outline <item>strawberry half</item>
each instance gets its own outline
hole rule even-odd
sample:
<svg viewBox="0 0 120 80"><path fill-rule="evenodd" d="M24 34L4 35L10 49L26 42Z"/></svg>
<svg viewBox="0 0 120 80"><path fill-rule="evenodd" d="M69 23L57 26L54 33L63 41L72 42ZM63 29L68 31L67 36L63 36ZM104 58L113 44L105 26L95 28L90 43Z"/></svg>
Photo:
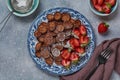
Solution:
<svg viewBox="0 0 120 80"><path fill-rule="evenodd" d="M97 11L102 12L103 12L102 6L101 6L97 4L97 5L94 6Z"/></svg>
<svg viewBox="0 0 120 80"><path fill-rule="evenodd" d="M78 63L79 57L79 55L74 52L72 52L70 56L70 59L73 64L74 64Z"/></svg>
<svg viewBox="0 0 120 80"><path fill-rule="evenodd" d="M91 0L93 5L95 5L99 2L97 0Z"/></svg>
<svg viewBox="0 0 120 80"><path fill-rule="evenodd" d="M102 6L101 5L103 4L104 0L96 0L98 1L98 5Z"/></svg>
<svg viewBox="0 0 120 80"><path fill-rule="evenodd" d="M85 26L83 25L81 25L79 29L80 30L80 34L84 36L87 35L87 30Z"/></svg>
<svg viewBox="0 0 120 80"><path fill-rule="evenodd" d="M80 46L79 40L75 38L72 38L72 40L71 38L69 42L71 46L74 50L74 48Z"/></svg>
<svg viewBox="0 0 120 80"><path fill-rule="evenodd" d="M109 3L105 3L102 7L103 8L103 12L106 12L104 13L109 14L111 11L111 5Z"/></svg>
<svg viewBox="0 0 120 80"><path fill-rule="evenodd" d="M80 34L79 28L78 30L77 28L73 30L73 35L77 38L79 38Z"/></svg>
<svg viewBox="0 0 120 80"><path fill-rule="evenodd" d="M99 33L103 33L107 32L109 25L103 22L101 23L100 23L98 27L98 31Z"/></svg>
<svg viewBox="0 0 120 80"><path fill-rule="evenodd" d="M83 47L87 46L89 44L90 40L91 39L87 36L81 36L79 40L80 40L80 46Z"/></svg>
<svg viewBox="0 0 120 80"><path fill-rule="evenodd" d="M75 50L76 50L76 52L80 53L78 54L83 54L85 52L85 48L81 47L77 47Z"/></svg>
<svg viewBox="0 0 120 80"><path fill-rule="evenodd" d="M116 2L116 0L109 0L108 3L112 5L110 6L114 6Z"/></svg>
<svg viewBox="0 0 120 80"><path fill-rule="evenodd" d="M70 57L70 52L66 49L61 52L61 57L64 59L69 59Z"/></svg>
<svg viewBox="0 0 120 80"><path fill-rule="evenodd" d="M70 61L68 60L64 60L63 58L62 63L62 64L67 70L70 66Z"/></svg>

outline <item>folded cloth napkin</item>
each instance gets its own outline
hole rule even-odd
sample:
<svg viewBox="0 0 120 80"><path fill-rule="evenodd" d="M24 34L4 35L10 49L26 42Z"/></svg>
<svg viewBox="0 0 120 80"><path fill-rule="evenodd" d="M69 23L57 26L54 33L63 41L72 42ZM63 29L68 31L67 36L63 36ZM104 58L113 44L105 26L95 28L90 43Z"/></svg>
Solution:
<svg viewBox="0 0 120 80"><path fill-rule="evenodd" d="M111 40L106 40L101 43L101 44L96 47L93 54L88 62L85 66L84 68L77 72L73 74L65 76L61 76L60 79L61 80L86 80L87 75L89 74L91 70L95 67L98 62L97 58L101 51L102 51L108 47L109 47L113 50L112 54L105 64L100 65L95 72L91 77L89 80L110 80L111 75L114 69L120 76L120 38L116 38Z"/></svg>

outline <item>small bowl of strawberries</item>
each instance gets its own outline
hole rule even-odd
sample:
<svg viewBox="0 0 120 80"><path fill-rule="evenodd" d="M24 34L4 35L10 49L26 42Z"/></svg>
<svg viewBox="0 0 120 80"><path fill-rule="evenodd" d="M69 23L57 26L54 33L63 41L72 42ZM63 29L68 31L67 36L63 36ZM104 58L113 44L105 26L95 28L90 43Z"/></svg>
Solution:
<svg viewBox="0 0 120 80"><path fill-rule="evenodd" d="M115 12L118 6L119 0L89 0L89 4L90 8L94 14L95 13L96 15L103 16L107 16Z"/></svg>

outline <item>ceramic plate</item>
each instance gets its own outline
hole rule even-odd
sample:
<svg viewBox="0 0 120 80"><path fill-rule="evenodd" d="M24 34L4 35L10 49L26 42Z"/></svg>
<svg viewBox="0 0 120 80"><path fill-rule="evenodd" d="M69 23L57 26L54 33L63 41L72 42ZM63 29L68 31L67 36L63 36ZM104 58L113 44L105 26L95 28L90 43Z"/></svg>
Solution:
<svg viewBox="0 0 120 80"><path fill-rule="evenodd" d="M80 13L79 12L72 9L67 8L63 8L64 7L60 8L55 8L48 10L44 12L39 15L38 16L33 22L29 31L28 36L28 46L29 52L32 58L39 68L46 72L51 74L60 76L61 75L68 75L73 73L83 68L88 61L92 55L93 51L95 47L95 36L91 25L87 19ZM50 66L47 64L45 62L43 58L37 58L35 55L35 46L37 42L37 40L35 36L34 37L34 33L38 26L41 22L47 22L47 17L46 19L47 14L55 13L57 11L62 12L60 13L66 12L70 14L72 18L77 19L79 19L82 23L83 24L86 26L88 35L90 38L90 43L87 47L87 49L85 55L82 57L81 58L78 64L76 65L72 65L67 71L63 66L59 66L55 64L54 64L51 66Z"/></svg>

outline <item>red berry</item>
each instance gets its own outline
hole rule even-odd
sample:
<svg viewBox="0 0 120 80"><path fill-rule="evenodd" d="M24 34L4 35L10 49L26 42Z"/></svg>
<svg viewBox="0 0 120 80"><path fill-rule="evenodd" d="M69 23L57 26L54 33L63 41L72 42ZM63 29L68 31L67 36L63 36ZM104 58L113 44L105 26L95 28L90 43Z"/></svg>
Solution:
<svg viewBox="0 0 120 80"><path fill-rule="evenodd" d="M96 5L94 6L97 11L102 12L103 12L102 6L98 5Z"/></svg>
<svg viewBox="0 0 120 80"><path fill-rule="evenodd" d="M108 3L106 3L102 5L103 11L104 12L107 14L109 14L111 11L111 5Z"/></svg>
<svg viewBox="0 0 120 80"><path fill-rule="evenodd" d="M98 5L102 6L101 5L103 4L104 0L98 0Z"/></svg>
<svg viewBox="0 0 120 80"><path fill-rule="evenodd" d="M71 67L70 66L70 61L68 60L63 59L62 61L62 65L67 68Z"/></svg>
<svg viewBox="0 0 120 80"><path fill-rule="evenodd" d="M109 25L103 22L99 24L98 28L98 32L101 33L105 33L108 29Z"/></svg>
<svg viewBox="0 0 120 80"><path fill-rule="evenodd" d="M66 49L61 52L61 57L64 59L69 59L70 56L70 52Z"/></svg>
<svg viewBox="0 0 120 80"><path fill-rule="evenodd" d="M112 5L110 6L114 6L116 2L116 0L109 0L108 3Z"/></svg>
<svg viewBox="0 0 120 80"><path fill-rule="evenodd" d="M83 54L85 52L85 48L81 47L78 47L74 50L77 50L75 51L81 54Z"/></svg>
<svg viewBox="0 0 120 80"><path fill-rule="evenodd" d="M93 5L95 5L99 2L97 0L91 0Z"/></svg>
<svg viewBox="0 0 120 80"><path fill-rule="evenodd" d="M73 34L78 37L80 36L80 33L79 28L78 30L77 28L73 30Z"/></svg>
<svg viewBox="0 0 120 80"><path fill-rule="evenodd" d="M73 39L70 39L70 44L72 48L74 48L80 46L79 40L75 38L71 38Z"/></svg>
<svg viewBox="0 0 120 80"><path fill-rule="evenodd" d="M79 55L74 52L72 52L70 58L71 62L74 64L78 63L79 57Z"/></svg>
<svg viewBox="0 0 120 80"><path fill-rule="evenodd" d="M87 30L85 26L83 25L81 25L79 29L80 29L80 34L83 35L87 35Z"/></svg>
<svg viewBox="0 0 120 80"><path fill-rule="evenodd" d="M87 36L81 36L79 40L80 42L80 46L83 47L87 46L89 44L90 40L91 39Z"/></svg>

